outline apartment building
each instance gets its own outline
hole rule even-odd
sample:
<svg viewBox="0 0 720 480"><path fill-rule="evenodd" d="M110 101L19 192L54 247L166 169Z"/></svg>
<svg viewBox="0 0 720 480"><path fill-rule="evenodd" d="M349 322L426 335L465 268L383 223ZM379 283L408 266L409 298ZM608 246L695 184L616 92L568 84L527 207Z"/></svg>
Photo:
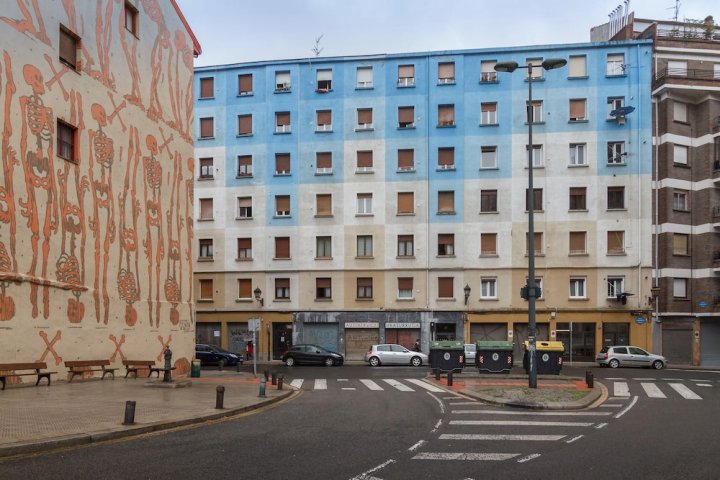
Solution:
<svg viewBox="0 0 720 480"><path fill-rule="evenodd" d="M537 303L538 339L564 340L571 359L590 360L603 344L629 342L650 348L656 324L652 322L651 108L650 99L651 40L613 42L257 62L196 68L195 281L198 340L243 352L253 329L259 337L256 353L263 359L277 359L290 343L317 343L359 360L373 342L394 342L410 347L418 337L426 351L431 339L513 340L519 357L528 326L528 303L519 296L527 278L528 247L536 253L536 279L542 291ZM506 60L533 66L531 86L524 68L511 73L496 72L495 65ZM534 196L535 237L528 241L528 195ZM565 67L546 71L539 66L544 59L557 57L568 61ZM534 192L528 192L528 151L532 152ZM533 144L528 146L528 120L532 120ZM533 92L528 118L528 86Z"/></svg>

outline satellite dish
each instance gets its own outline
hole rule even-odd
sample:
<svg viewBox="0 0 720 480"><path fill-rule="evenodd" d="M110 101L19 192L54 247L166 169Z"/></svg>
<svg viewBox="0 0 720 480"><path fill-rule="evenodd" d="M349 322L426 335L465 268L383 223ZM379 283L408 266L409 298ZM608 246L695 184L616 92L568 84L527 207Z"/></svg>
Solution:
<svg viewBox="0 0 720 480"><path fill-rule="evenodd" d="M635 110L635 107L631 106L625 106L618 108L610 112L610 116L615 117L623 117L631 113Z"/></svg>

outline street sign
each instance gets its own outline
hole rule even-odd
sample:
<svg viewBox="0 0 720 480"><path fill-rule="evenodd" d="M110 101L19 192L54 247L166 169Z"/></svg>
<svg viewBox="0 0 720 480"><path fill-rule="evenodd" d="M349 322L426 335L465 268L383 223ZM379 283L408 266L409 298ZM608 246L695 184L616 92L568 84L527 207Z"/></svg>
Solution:
<svg viewBox="0 0 720 480"><path fill-rule="evenodd" d="M708 302L703 300L698 302L698 307L703 309L708 307Z"/></svg>
<svg viewBox="0 0 720 480"><path fill-rule="evenodd" d="M643 325L645 322L646 324L646 318L641 316L637 316L635 319L635 322L639 325Z"/></svg>

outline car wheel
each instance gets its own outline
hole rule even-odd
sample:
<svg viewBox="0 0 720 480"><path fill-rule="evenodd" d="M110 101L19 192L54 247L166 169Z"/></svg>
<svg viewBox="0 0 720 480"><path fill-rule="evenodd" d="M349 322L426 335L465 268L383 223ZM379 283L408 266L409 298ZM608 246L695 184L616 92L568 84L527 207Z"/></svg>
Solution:
<svg viewBox="0 0 720 480"><path fill-rule="evenodd" d="M657 370L659 370L663 368L664 366L662 361L658 360L657 360L653 362L652 367Z"/></svg>
<svg viewBox="0 0 720 480"><path fill-rule="evenodd" d="M422 365L422 360L420 357L414 356L416 357L412 357L411 362L410 362L412 366L417 367Z"/></svg>
<svg viewBox="0 0 720 480"><path fill-rule="evenodd" d="M369 364L374 367L378 366L380 363L379 358L375 357L371 357L369 360Z"/></svg>
<svg viewBox="0 0 720 480"><path fill-rule="evenodd" d="M218 362L219 369L223 370L222 369L227 365L227 360L223 358L221 358Z"/></svg>
<svg viewBox="0 0 720 480"><path fill-rule="evenodd" d="M332 357L327 357L329 358L325 358L324 363L325 366L330 367L334 365L334 361Z"/></svg>
<svg viewBox="0 0 720 480"><path fill-rule="evenodd" d="M293 357L287 357L285 361L285 364L289 367L291 367L295 365L295 361Z"/></svg>
<svg viewBox="0 0 720 480"><path fill-rule="evenodd" d="M617 359L613 359L608 362L608 366L611 368L618 368L620 364L618 360Z"/></svg>

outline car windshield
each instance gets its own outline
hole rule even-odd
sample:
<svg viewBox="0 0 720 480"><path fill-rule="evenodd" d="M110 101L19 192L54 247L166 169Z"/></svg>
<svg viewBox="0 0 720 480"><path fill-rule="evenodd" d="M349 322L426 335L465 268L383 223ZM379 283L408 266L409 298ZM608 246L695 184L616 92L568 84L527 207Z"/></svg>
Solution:
<svg viewBox="0 0 720 480"><path fill-rule="evenodd" d="M609 351L609 347L607 346L603 346L600 352L601 353L607 353Z"/></svg>

